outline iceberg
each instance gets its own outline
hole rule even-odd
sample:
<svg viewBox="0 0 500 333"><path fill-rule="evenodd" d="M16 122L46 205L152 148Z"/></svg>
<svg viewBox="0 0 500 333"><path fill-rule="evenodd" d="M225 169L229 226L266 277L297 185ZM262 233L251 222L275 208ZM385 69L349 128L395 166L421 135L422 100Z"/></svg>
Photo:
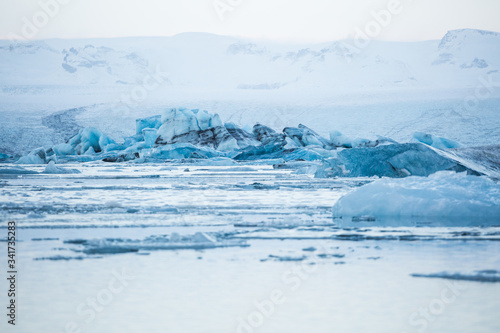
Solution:
<svg viewBox="0 0 500 333"><path fill-rule="evenodd" d="M486 175L493 179L500 180L500 145L491 145L489 146L471 147L467 147L452 149L448 149L438 150L440 154L448 158L455 160L466 167L475 170L479 173Z"/></svg>
<svg viewBox="0 0 500 333"><path fill-rule="evenodd" d="M96 128L92 127L87 127L80 130L76 135L69 139L67 143L55 146L53 150L61 155L69 155L73 154L82 155L90 155L106 151L106 146L115 144L114 140L109 137Z"/></svg>
<svg viewBox="0 0 500 333"><path fill-rule="evenodd" d="M381 136L377 136L377 140L370 140L362 138L351 138L347 137L338 131L331 131L330 134L330 145L341 148L354 148L371 147L375 147L381 145L392 144L396 144L397 142L389 138Z"/></svg>
<svg viewBox="0 0 500 333"><path fill-rule="evenodd" d="M143 130L146 129L159 129L162 123L161 122L161 115L157 115L145 118L140 118L136 119L136 134L141 135L139 134L143 134Z"/></svg>
<svg viewBox="0 0 500 333"><path fill-rule="evenodd" d="M251 134L250 133L234 124L234 123L229 122L224 124L224 126L229 133L237 142L239 148L245 148L249 146L255 146L260 144L260 142Z"/></svg>
<svg viewBox="0 0 500 333"><path fill-rule="evenodd" d="M235 161L262 161L260 163L272 165L277 160L282 162L301 161L316 161L320 163L311 167L302 168L297 173L314 174L316 178L329 177L388 177L427 176L438 171L449 170L459 172L466 171L470 174L485 175L500 179L500 146L472 148L453 148L461 145L450 140L425 134L415 134L415 138L425 142L398 143L389 138L379 136L374 140L358 138L349 138L337 131L332 131L328 140L303 124L293 127L285 127L281 133L258 122L252 128L246 127L242 128L231 122L223 124L219 116L204 110L181 108L169 108L160 115L136 119L136 134L124 138L123 143L118 143L96 128L88 127L81 129L65 143L58 144L49 149L39 148L20 158L16 163L25 164L46 164L52 161L78 161L83 162L97 160L108 162L122 162L134 160L138 163L149 161L229 158Z"/></svg>
<svg viewBox="0 0 500 333"><path fill-rule="evenodd" d="M154 146L157 136L157 130L153 128L146 128L142 130L142 134L144 138L145 143L145 147L150 148L151 148Z"/></svg>
<svg viewBox="0 0 500 333"><path fill-rule="evenodd" d="M357 217L361 216L370 217L376 220L388 217L421 217L438 218L442 217L459 219L478 218L500 220L500 185L485 176L471 176L464 173L447 172L443 171L427 177L409 177L401 179L384 178L365 185L342 197L333 207L334 218Z"/></svg>
<svg viewBox="0 0 500 333"><path fill-rule="evenodd" d="M396 144L384 145L372 148L360 148L344 149L338 152L337 157L325 160L323 168L319 168L315 176L320 178L323 177L374 177L372 176L398 178L410 176L428 176L436 172L441 171L450 170L458 172L466 171L471 174L479 175L480 173L463 165L458 161L449 157L445 156L438 150L420 143L407 143L405 144Z"/></svg>
<svg viewBox="0 0 500 333"><path fill-rule="evenodd" d="M278 133L273 129L267 126L258 123L254 125L253 130L253 134L256 139L257 140L262 143L267 143L274 140L279 137L284 139L283 135L282 135Z"/></svg>
<svg viewBox="0 0 500 333"><path fill-rule="evenodd" d="M138 158L140 158L140 154L137 152L128 152L130 153L114 154L109 154L101 160L107 162L124 162L134 160ZM91 160L93 159L88 159Z"/></svg>
<svg viewBox="0 0 500 333"><path fill-rule="evenodd" d="M161 117L162 124L157 132L158 136L155 142L158 145L162 145L180 143L190 143L196 145L210 147L222 151L230 151L239 149L237 140L232 137L222 123L218 115L210 115L207 111L191 110L183 108L174 108L165 111Z"/></svg>
<svg viewBox="0 0 500 333"><path fill-rule="evenodd" d="M304 125L300 124L299 123L298 128L288 127L284 128L283 133L294 142L297 146L301 147L312 146L318 146L322 148L329 149L333 149L333 148L330 142L309 128Z"/></svg>
<svg viewBox="0 0 500 333"><path fill-rule="evenodd" d="M420 274L416 273L410 275L413 277L428 278L435 278L455 280L466 281L495 283L500 282L500 271L496 270L478 270L480 271L469 272L471 273L451 272L443 272L427 274Z"/></svg>
<svg viewBox="0 0 500 333"><path fill-rule="evenodd" d="M43 173L48 174L77 174L81 173L79 170L75 169L69 169L63 168L56 166L55 162L54 161L50 161L47 165Z"/></svg>
<svg viewBox="0 0 500 333"><path fill-rule="evenodd" d="M46 150L45 148L42 147L35 149L32 151L26 156L21 157L16 163L21 164L45 164L51 161L57 162L57 158L54 149L50 148Z"/></svg>
<svg viewBox="0 0 500 333"><path fill-rule="evenodd" d="M459 143L455 141L448 139L420 132L415 132L413 136L413 139L417 142L423 143L432 147L441 149L452 148L458 148L463 146Z"/></svg>
<svg viewBox="0 0 500 333"><path fill-rule="evenodd" d="M242 161L271 160L270 164L275 164L271 162L277 159L282 160L285 162L292 161L315 161L322 160L326 157L330 157L336 154L333 152L316 147L310 148L309 147L303 148L299 148L283 149L283 146L277 145L265 145L267 146L249 147L234 157L235 160Z"/></svg>

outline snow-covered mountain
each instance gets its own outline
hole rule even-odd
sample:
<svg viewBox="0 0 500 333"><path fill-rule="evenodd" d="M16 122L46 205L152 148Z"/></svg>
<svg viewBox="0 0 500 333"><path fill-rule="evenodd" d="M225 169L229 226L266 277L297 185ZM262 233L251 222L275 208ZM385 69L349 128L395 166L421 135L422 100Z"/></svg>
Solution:
<svg viewBox="0 0 500 333"><path fill-rule="evenodd" d="M0 82L3 86L37 84L57 85L92 84L139 84L144 73L159 66L168 73L171 84L175 86L211 86L215 84L220 88L249 89L278 89L291 88L340 89L348 91L352 89L408 86L415 87L433 87L437 86L466 87L474 84L472 77L499 70L500 33L475 30L455 30L447 33L442 40L416 43L381 42L373 41L361 49L357 47L357 42L349 40L309 45L283 44L247 40L201 33L186 33L170 37L79 40L51 40L13 43L8 41L0 41L1 77Z"/></svg>
<svg viewBox="0 0 500 333"><path fill-rule="evenodd" d="M359 42L348 40L317 44L294 44L252 40L201 33L186 33L170 37L157 37L63 40L59 39L25 42L0 41L0 111L2 115L0 134L0 152L24 153L38 145L51 145L65 140L76 127L95 126L117 137L133 134L128 132L136 118L157 114L166 107L200 108L219 113L223 121L231 121L241 126L252 125L258 121L280 128L304 123L324 134L337 129L354 136L386 135L398 139L407 139L416 131L437 134L469 145L496 143L500 140L499 89L492 84L500 81L500 33L472 30L455 30L447 33L442 40L409 43L372 41L360 47Z"/></svg>

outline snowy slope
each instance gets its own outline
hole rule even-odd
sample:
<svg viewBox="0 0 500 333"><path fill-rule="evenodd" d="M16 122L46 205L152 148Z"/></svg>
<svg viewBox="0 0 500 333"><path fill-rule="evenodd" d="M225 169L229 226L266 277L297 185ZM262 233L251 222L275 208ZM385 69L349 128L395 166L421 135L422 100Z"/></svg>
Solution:
<svg viewBox="0 0 500 333"><path fill-rule="evenodd" d="M186 33L170 37L153 37L106 39L50 40L16 43L0 40L0 110L2 117L0 132L0 152L25 153L39 144L48 145L62 141L78 126L96 126L118 138L127 134L136 118L157 114L166 107L202 108L220 114L223 121L232 121L242 126L260 121L278 129L303 123L314 128L323 135L335 129L352 136L388 135L400 140L408 140L415 130L442 136L470 145L498 143L500 136L499 101L500 95L498 87L484 87L485 82L498 82L500 62L500 33L474 30L450 31L441 41L406 43L373 41L365 49L358 49L353 41L346 40L328 43L305 45L250 40L200 33ZM71 116L57 126L50 125L60 112ZM477 97L478 87L482 89Z"/></svg>
<svg viewBox="0 0 500 333"><path fill-rule="evenodd" d="M133 84L140 81L140 74L159 65L170 74L173 86L203 86L217 84L219 88L260 89L280 89L287 86L305 88L341 88L348 91L363 88L398 87L402 86L433 87L440 86L463 87L474 83L471 77L487 73L498 68L500 64L497 54L500 48L500 34L475 30L458 30L447 33L443 40L416 43L372 42L364 49L357 49L354 42L349 40L329 43L306 45L282 44L245 40L201 33L185 33L173 37L78 40L53 40L12 43L8 41L0 41L1 85L54 84ZM456 71L450 73L450 67Z"/></svg>

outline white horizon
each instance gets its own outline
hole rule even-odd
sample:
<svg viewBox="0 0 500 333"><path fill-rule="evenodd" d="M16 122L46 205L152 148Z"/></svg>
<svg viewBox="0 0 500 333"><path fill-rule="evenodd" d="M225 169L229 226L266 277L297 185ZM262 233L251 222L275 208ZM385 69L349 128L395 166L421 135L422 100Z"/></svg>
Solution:
<svg viewBox="0 0 500 333"><path fill-rule="evenodd" d="M447 31L466 29L500 32L500 25L496 13L500 12L500 2L493 0L443 0L439 2L427 0L354 0L349 2L320 0L207 0L176 1L145 0L140 3L132 0L111 0L104 2L96 0L26 0L21 3L14 0L7 0L0 3L0 39L28 40L113 38L132 37L169 37L188 32L196 32L250 39L303 43L318 43L357 38L363 32L372 40L405 42L435 40L442 38Z"/></svg>

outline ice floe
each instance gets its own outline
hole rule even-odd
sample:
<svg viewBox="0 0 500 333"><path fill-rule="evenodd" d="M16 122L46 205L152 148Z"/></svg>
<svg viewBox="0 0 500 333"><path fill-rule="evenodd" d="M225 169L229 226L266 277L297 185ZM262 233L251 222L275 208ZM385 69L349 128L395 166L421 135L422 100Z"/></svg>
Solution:
<svg viewBox="0 0 500 333"><path fill-rule="evenodd" d="M0 175L7 175L26 174L38 174L38 172L30 170L27 169L22 167L17 166L13 166L11 167L0 167Z"/></svg>
<svg viewBox="0 0 500 333"><path fill-rule="evenodd" d="M372 217L376 219L383 217L450 217L466 219L471 218L482 218L500 221L500 185L485 177L479 177L469 176L464 173L440 172L427 177L410 177L402 179L384 178L363 186L344 196L334 205L333 210L334 217Z"/></svg>
<svg viewBox="0 0 500 333"><path fill-rule="evenodd" d="M428 134L420 132L415 132L413 136L414 139L418 142L420 142L435 148L445 149L446 148L458 148L463 146L459 143L455 141L430 134Z"/></svg>
<svg viewBox="0 0 500 333"><path fill-rule="evenodd" d="M396 144L384 145L372 148L360 148L346 149L339 151L336 157L325 160L323 167L318 169L316 173L316 177L371 177L375 176L382 177L427 176L438 171L447 170L451 170L459 172L464 171L474 174L479 174L478 172L465 166L458 161L449 157L445 156L438 150L420 143L407 143L405 144Z"/></svg>
<svg viewBox="0 0 500 333"><path fill-rule="evenodd" d="M76 239L64 241L68 244L79 245L85 247L81 250L77 250L89 255L100 254L114 254L143 251L160 250L184 250L191 249L196 250L217 248L226 247L244 247L249 245L244 240L228 239L215 234L211 234L200 232L190 235L180 235L177 233L172 233L169 235L159 235L151 236L141 240L139 239L112 238L102 239Z"/></svg>
<svg viewBox="0 0 500 333"><path fill-rule="evenodd" d="M48 174L77 174L81 173L79 170L75 169L68 169L56 166L55 162L54 161L50 161L47 165L43 173Z"/></svg>
<svg viewBox="0 0 500 333"><path fill-rule="evenodd" d="M500 271L488 269L489 270L480 270L468 273L454 272L445 272L426 274L410 274L414 277L433 278L437 278L454 280L467 281L483 282L487 282L491 283L500 282Z"/></svg>

